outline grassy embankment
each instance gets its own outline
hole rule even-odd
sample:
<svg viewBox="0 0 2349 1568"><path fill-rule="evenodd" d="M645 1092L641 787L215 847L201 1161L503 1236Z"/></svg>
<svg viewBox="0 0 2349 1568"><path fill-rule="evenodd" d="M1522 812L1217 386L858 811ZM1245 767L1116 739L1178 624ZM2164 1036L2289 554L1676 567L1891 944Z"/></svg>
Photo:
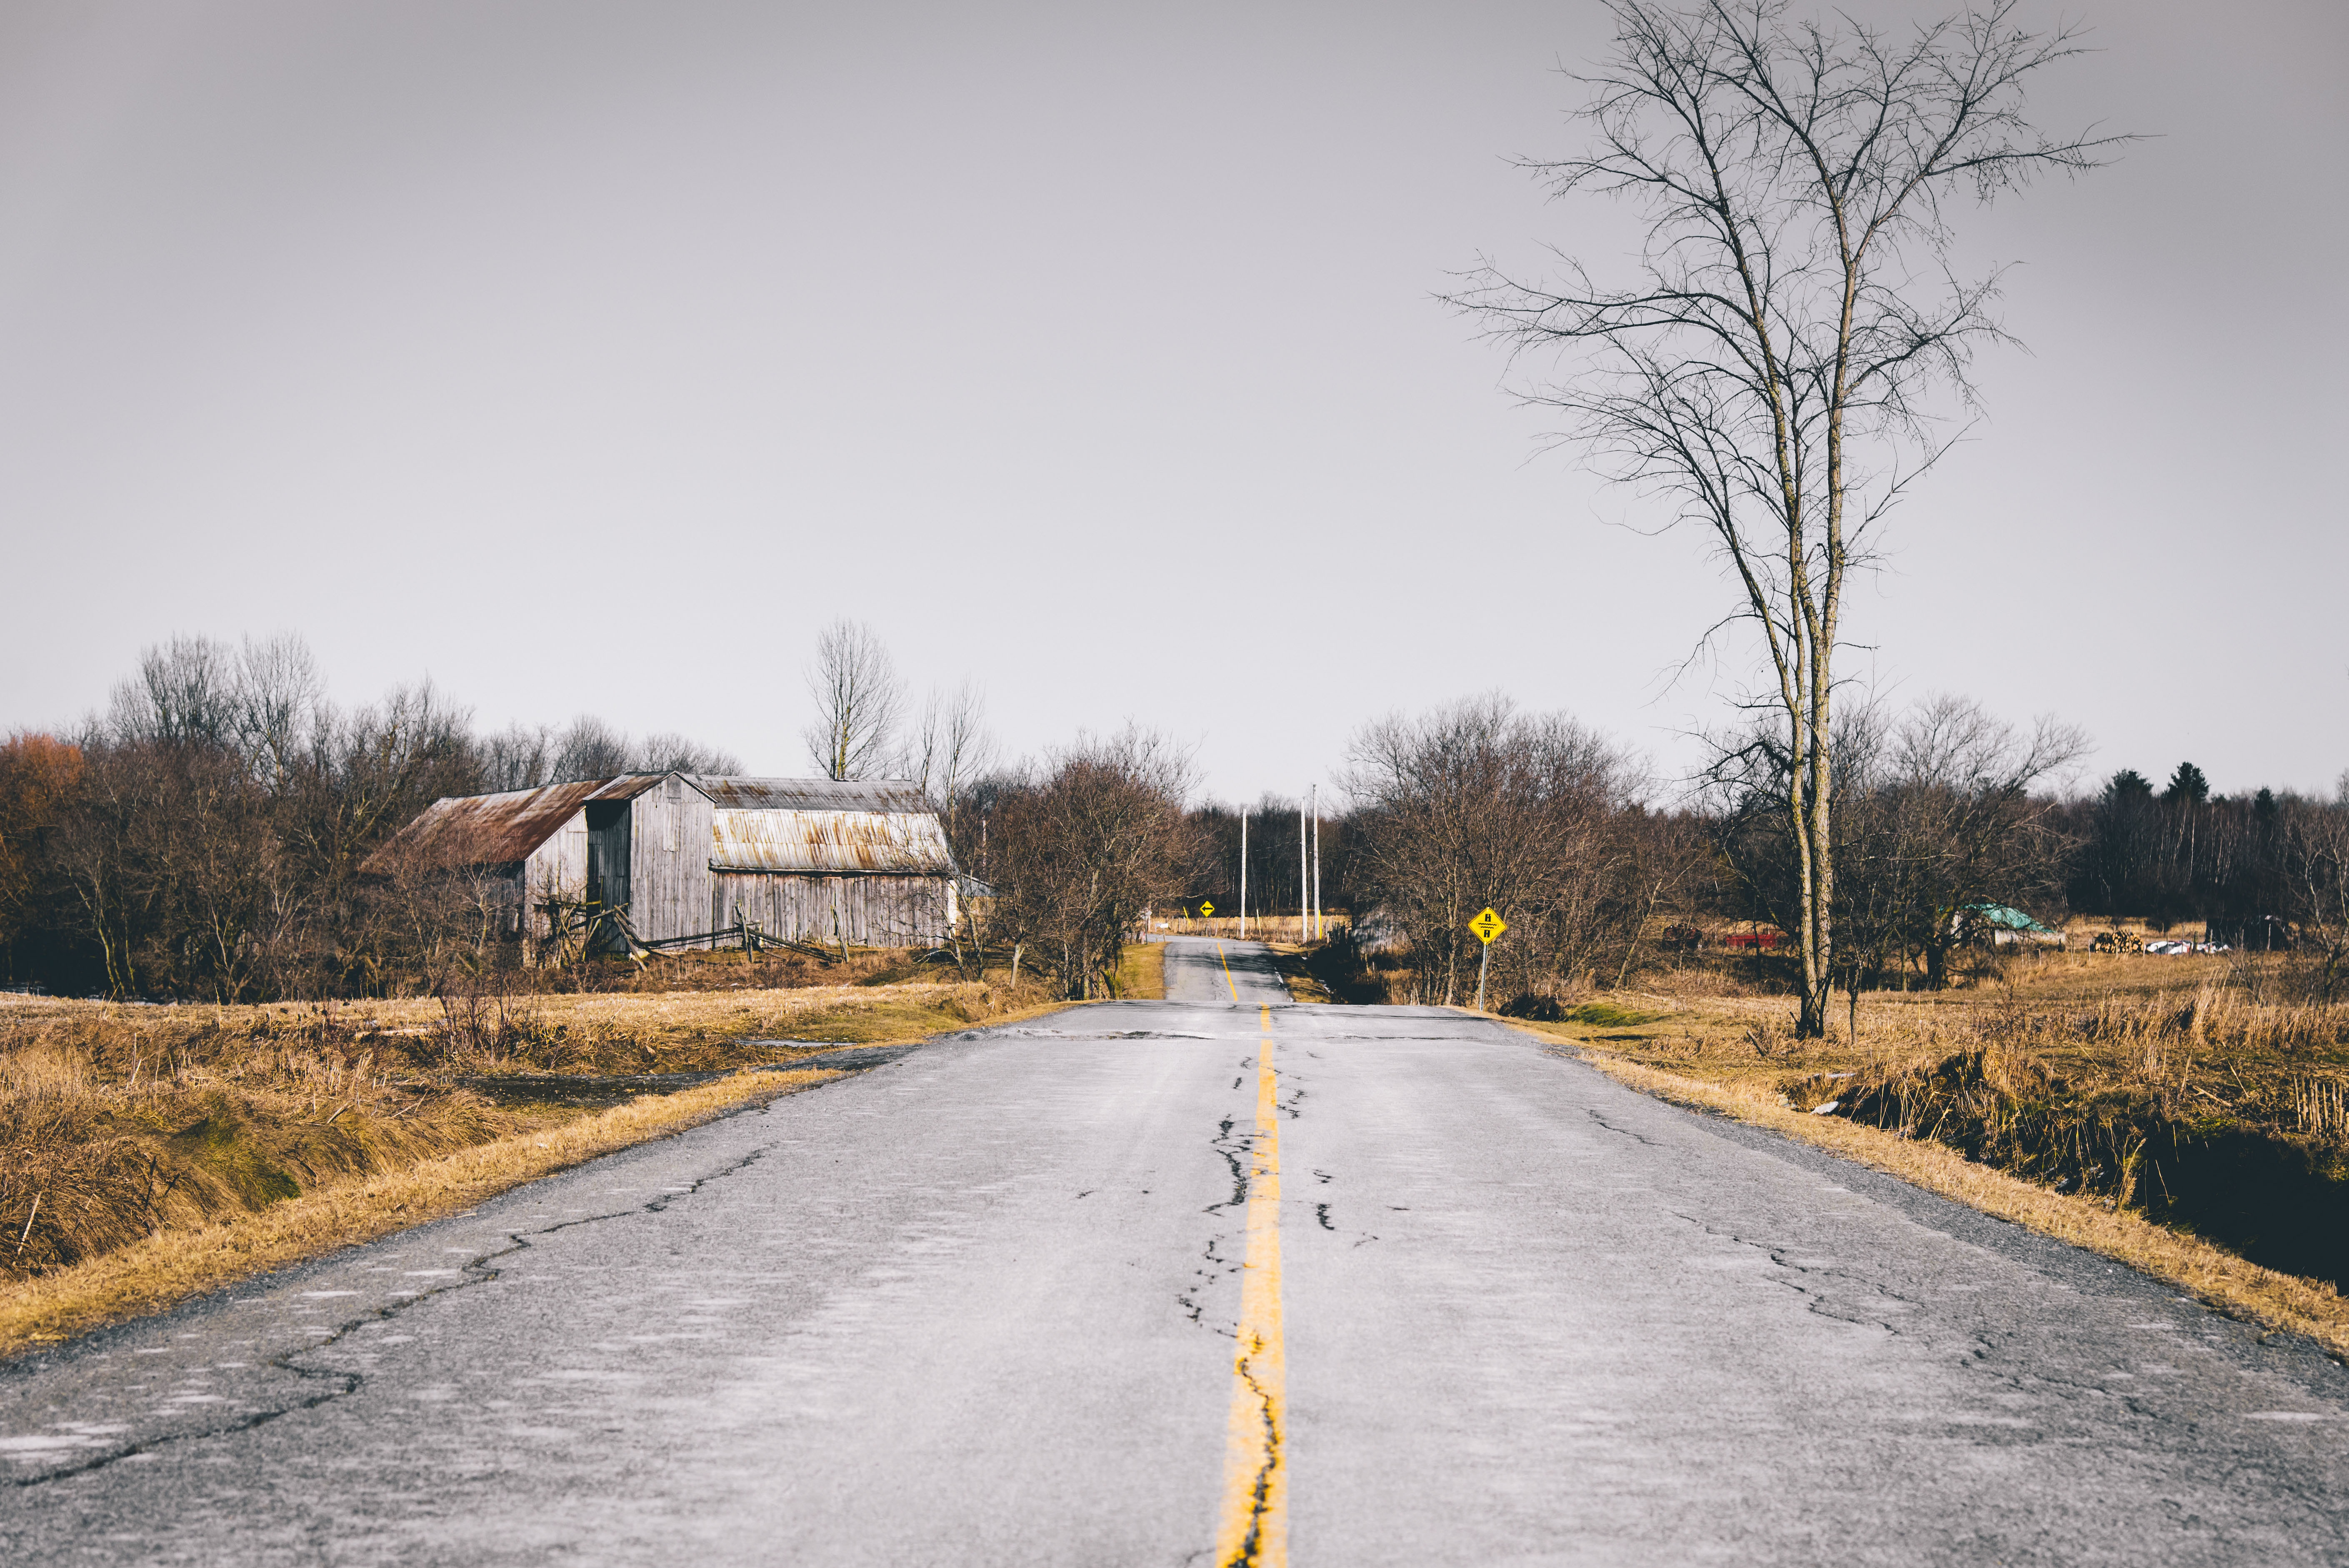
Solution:
<svg viewBox="0 0 2349 1568"><path fill-rule="evenodd" d="M250 1274L461 1209L523 1181L838 1075L730 1069L782 1066L833 1043L892 1043L1056 1006L1034 986L901 978L876 964L864 983L780 989L508 995L444 1006L434 1001L370 1001L309 1006L148 1006L0 996L0 1354L166 1305ZM463 1080L482 1076L578 1077L716 1070L730 1077L609 1109L474 1092Z"/></svg>

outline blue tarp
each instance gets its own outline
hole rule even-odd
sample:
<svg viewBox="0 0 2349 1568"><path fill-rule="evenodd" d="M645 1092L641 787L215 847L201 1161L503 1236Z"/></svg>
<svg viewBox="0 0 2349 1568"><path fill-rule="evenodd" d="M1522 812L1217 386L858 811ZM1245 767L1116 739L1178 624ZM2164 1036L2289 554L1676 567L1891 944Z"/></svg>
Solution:
<svg viewBox="0 0 2349 1568"><path fill-rule="evenodd" d="M1969 921L2003 929L2054 935L2051 930L2023 912L2006 906L1989 903L1979 903L1965 907L1964 914Z"/></svg>

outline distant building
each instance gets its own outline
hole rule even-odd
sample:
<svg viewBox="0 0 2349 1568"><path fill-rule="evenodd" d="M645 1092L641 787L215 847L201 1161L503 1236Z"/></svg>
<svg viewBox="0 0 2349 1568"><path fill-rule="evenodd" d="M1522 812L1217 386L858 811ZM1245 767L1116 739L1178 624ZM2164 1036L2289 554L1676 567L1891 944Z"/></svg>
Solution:
<svg viewBox="0 0 2349 1568"><path fill-rule="evenodd" d="M471 872L482 877L534 956L563 934L590 934L599 948L712 946L733 942L747 923L774 939L885 946L927 945L944 939L956 919L956 872L941 822L910 782L732 778L669 772L573 781L536 789L438 800L369 859L363 870L372 873Z"/></svg>

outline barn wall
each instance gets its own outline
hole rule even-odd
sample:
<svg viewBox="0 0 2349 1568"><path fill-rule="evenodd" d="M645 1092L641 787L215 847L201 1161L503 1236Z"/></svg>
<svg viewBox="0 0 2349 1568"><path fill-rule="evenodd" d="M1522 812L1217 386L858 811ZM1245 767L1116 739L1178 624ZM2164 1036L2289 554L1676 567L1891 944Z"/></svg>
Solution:
<svg viewBox="0 0 2349 1568"><path fill-rule="evenodd" d="M930 945L944 940L949 928L950 879L944 876L882 875L821 876L720 871L711 874L710 929L732 926L738 918L761 923L767 934L779 938L828 944L840 940L834 919L835 906L851 945L883 946Z"/></svg>
<svg viewBox="0 0 2349 1568"><path fill-rule="evenodd" d="M630 922L638 938L650 941L696 934L713 929L703 918L711 905L711 874L708 862L712 835L712 806L708 798L680 779L671 777L634 798L631 858Z"/></svg>
<svg viewBox="0 0 2349 1568"><path fill-rule="evenodd" d="M576 811L530 855L524 864L523 896L528 906L528 926L533 948L548 935L548 922L540 906L549 897L575 901L585 897L587 835L585 809Z"/></svg>

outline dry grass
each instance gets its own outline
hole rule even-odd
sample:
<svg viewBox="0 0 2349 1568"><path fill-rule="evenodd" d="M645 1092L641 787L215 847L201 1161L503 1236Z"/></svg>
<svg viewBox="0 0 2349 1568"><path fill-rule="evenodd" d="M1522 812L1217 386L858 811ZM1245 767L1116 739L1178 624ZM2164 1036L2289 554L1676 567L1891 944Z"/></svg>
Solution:
<svg viewBox="0 0 2349 1568"><path fill-rule="evenodd" d="M905 976L916 967L916 957L905 949L850 948L844 960L834 949L771 945L755 954L733 950L679 950L629 958L601 956L560 968L530 972L516 978L550 993L582 991L654 993L716 989L734 990L864 984L880 975Z"/></svg>
<svg viewBox="0 0 2349 1568"><path fill-rule="evenodd" d="M1315 959L1323 949L1286 943L1268 943L1275 963L1293 1002L1311 1004L1330 1004L1340 1001L1324 975L1316 967Z"/></svg>
<svg viewBox="0 0 2349 1568"><path fill-rule="evenodd" d="M1836 1117L1805 1113L1751 1084L1709 1082L1650 1068L1593 1049L1583 1058L1628 1086L1674 1102L1715 1110L1816 1146L1993 1215L2122 1262L2183 1288L2215 1308L2272 1328L2305 1335L2339 1358L2349 1358L2349 1304L2328 1284L2259 1266L2217 1245L2102 1201L2063 1193L1967 1160L1961 1153L1928 1140L1912 1140ZM1545 1026L1518 1026L1536 1033L1555 1034Z"/></svg>
<svg viewBox="0 0 2349 1568"><path fill-rule="evenodd" d="M511 1135L370 1176L340 1181L254 1212L233 1212L209 1224L174 1225L88 1261L0 1286L0 1357L128 1317L156 1311L247 1276L460 1211L509 1188L636 1143L703 1122L732 1108L808 1088L842 1075L808 1069L784 1073L740 1073L703 1087Z"/></svg>
<svg viewBox="0 0 2349 1568"><path fill-rule="evenodd" d="M312 1007L147 1006L17 998L0 1002L0 1282L41 1277L149 1239L264 1212L305 1194L519 1136L544 1134L589 1116L574 1104L493 1104L463 1086L471 1074L641 1074L785 1064L826 1042L889 1043L1043 1010L1051 1004L1034 988L927 980L913 984L644 995L620 993L360 1003Z"/></svg>
<svg viewBox="0 0 2349 1568"><path fill-rule="evenodd" d="M1123 999L1164 1000L1165 994L1165 945L1160 942L1129 944L1123 951L1115 983L1116 995Z"/></svg>
<svg viewBox="0 0 2349 1568"><path fill-rule="evenodd" d="M460 1012L443 1020L437 1003L348 1004L371 1010L352 1029L354 1039L366 1039L371 1030L435 1033L479 1063L478 1071L629 1072L724 1068L768 1059L788 1059L788 1053L745 1053L741 1040L886 1043L1003 1017L1054 1002L1038 982L897 979L885 970L863 983L754 990L704 990L651 993L616 992L481 999L471 1018ZM400 1008L405 1016L373 1010Z"/></svg>

